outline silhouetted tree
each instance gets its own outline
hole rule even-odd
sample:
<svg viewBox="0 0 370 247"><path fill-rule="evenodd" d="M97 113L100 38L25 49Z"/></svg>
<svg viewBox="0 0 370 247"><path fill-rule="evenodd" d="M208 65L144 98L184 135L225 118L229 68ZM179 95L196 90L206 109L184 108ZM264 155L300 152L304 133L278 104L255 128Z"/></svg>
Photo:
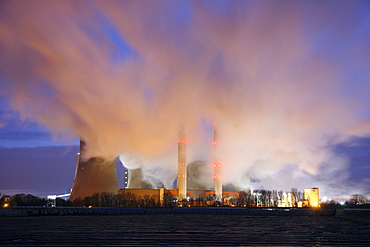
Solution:
<svg viewBox="0 0 370 247"><path fill-rule="evenodd" d="M283 194L285 193L281 190L277 192L278 194L278 199L281 200L283 199Z"/></svg>
<svg viewBox="0 0 370 247"><path fill-rule="evenodd" d="M71 201L65 200L61 198L56 198L56 206L61 207L68 207L73 206L73 203Z"/></svg>
<svg viewBox="0 0 370 247"><path fill-rule="evenodd" d="M353 194L350 199L349 202L349 204L355 205L364 204L370 203L369 202L366 196L358 194Z"/></svg>
<svg viewBox="0 0 370 247"><path fill-rule="evenodd" d="M91 205L94 207L99 207L100 205L100 194L98 193L94 193L91 197Z"/></svg>
<svg viewBox="0 0 370 247"><path fill-rule="evenodd" d="M73 201L73 206L77 207L81 207L84 206L84 200L80 198L75 198Z"/></svg>
<svg viewBox="0 0 370 247"><path fill-rule="evenodd" d="M240 191L240 196L234 200L232 201L234 205L235 204L241 206L245 205L246 207L250 207L255 203L254 199L254 195L253 197L251 190L246 190L248 191Z"/></svg>
<svg viewBox="0 0 370 247"><path fill-rule="evenodd" d="M30 195L32 194L26 194L28 195L21 193L23 194L17 194L11 197L10 201L10 205L13 206L45 206L47 205L47 201L36 196Z"/></svg>
<svg viewBox="0 0 370 247"><path fill-rule="evenodd" d="M261 189L260 192L260 204L262 205L259 205L264 207L268 205L268 201L267 190Z"/></svg>
<svg viewBox="0 0 370 247"><path fill-rule="evenodd" d="M271 207L273 206L272 201L272 191L268 190L266 190L267 204L266 206Z"/></svg>
<svg viewBox="0 0 370 247"><path fill-rule="evenodd" d="M161 206L166 207L174 207L175 205L175 197L169 192L165 192L163 198L163 205Z"/></svg>

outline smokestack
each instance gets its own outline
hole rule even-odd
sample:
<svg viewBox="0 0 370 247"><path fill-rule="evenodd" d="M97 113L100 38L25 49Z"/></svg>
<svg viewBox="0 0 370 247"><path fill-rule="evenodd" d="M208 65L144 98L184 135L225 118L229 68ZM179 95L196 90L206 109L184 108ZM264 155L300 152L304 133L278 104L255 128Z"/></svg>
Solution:
<svg viewBox="0 0 370 247"><path fill-rule="evenodd" d="M186 154L186 140L181 138L178 142L178 174L177 185L179 193L178 195L179 197L179 201L186 199L187 191L187 173Z"/></svg>
<svg viewBox="0 0 370 247"><path fill-rule="evenodd" d="M92 157L87 161L83 162L81 158L78 159L75 178L73 186L70 197L71 202L77 198L82 199L95 193L100 193L104 192L113 193L118 193L119 187L117 177L115 160L108 161L100 157ZM80 157L83 156L86 151L86 145L84 141L80 140Z"/></svg>
<svg viewBox="0 0 370 247"><path fill-rule="evenodd" d="M213 124L214 132L214 139L213 143L214 149L214 161L213 165L214 173L214 186L215 196L215 200L221 202L222 200L222 164L218 162L216 158L215 159L216 148L219 143L217 139L217 133L215 129L215 124Z"/></svg>

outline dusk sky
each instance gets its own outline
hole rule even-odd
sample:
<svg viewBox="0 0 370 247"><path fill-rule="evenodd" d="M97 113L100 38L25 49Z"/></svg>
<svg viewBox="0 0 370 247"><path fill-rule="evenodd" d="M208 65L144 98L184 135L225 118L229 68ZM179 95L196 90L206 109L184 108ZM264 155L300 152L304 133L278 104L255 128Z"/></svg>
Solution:
<svg viewBox="0 0 370 247"><path fill-rule="evenodd" d="M182 132L188 141L188 163L205 160L205 172L210 174L213 157L224 165L223 181L239 188L290 190L319 187L322 195L335 199L344 198L356 193L370 195L370 1L161 1L0 1L0 194L30 193L35 195L62 194L72 186L80 136L87 142L89 155L117 159L118 168L122 163L129 168L143 167L144 175L159 178L168 189L172 186L177 172L177 140ZM220 143L215 154L212 150L212 126L214 122Z"/></svg>

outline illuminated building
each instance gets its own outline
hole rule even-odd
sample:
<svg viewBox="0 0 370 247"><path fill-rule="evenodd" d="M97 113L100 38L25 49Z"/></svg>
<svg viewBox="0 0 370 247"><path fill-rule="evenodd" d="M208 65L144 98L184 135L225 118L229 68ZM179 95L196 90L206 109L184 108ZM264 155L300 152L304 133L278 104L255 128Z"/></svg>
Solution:
<svg viewBox="0 0 370 247"><path fill-rule="evenodd" d="M319 188L312 188L310 189L304 189L304 199L307 200L308 204L308 206L312 207L316 207L320 206L319 192Z"/></svg>
<svg viewBox="0 0 370 247"><path fill-rule="evenodd" d="M77 198L81 198L82 199L95 193L100 193L105 192L117 194L119 188L118 183L116 172L116 167L115 160L106 160L100 157L93 157L84 162L81 158L81 156L83 157L86 152L87 148L85 142L81 140L80 143L80 154L78 158L75 177L70 197L71 202Z"/></svg>

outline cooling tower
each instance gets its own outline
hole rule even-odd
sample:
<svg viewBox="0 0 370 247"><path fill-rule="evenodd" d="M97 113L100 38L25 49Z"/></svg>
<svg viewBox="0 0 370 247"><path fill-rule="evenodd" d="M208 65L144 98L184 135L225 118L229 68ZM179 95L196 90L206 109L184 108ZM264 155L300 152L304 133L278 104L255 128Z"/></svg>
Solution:
<svg viewBox="0 0 370 247"><path fill-rule="evenodd" d="M81 198L82 199L95 193L100 193L104 192L113 193L118 193L119 187L117 177L115 160L106 160L100 157L93 157L86 161L82 161L81 158L77 163L76 173L74 182L70 197L71 202L77 198ZM80 143L80 157L86 152L86 147L85 142L81 140Z"/></svg>
<svg viewBox="0 0 370 247"><path fill-rule="evenodd" d="M222 201L222 164L218 162L216 158L214 158L213 168L214 170L214 182L215 200L218 201ZM215 154L217 150L217 146L219 143L217 139L217 134L214 125L214 143L213 141L214 149Z"/></svg>
<svg viewBox="0 0 370 247"><path fill-rule="evenodd" d="M177 182L179 201L186 199L187 191L187 175L186 156L186 139L182 139L178 141L178 177Z"/></svg>
<svg viewBox="0 0 370 247"><path fill-rule="evenodd" d="M151 184L143 180L142 169L140 168L137 169L129 169L128 174L129 175L128 180L128 188L133 189L147 189L151 188Z"/></svg>
<svg viewBox="0 0 370 247"><path fill-rule="evenodd" d="M206 166L204 161L195 161L187 165L187 189L190 190L205 190L208 188L207 187L204 183L207 175L209 175L205 173Z"/></svg>

